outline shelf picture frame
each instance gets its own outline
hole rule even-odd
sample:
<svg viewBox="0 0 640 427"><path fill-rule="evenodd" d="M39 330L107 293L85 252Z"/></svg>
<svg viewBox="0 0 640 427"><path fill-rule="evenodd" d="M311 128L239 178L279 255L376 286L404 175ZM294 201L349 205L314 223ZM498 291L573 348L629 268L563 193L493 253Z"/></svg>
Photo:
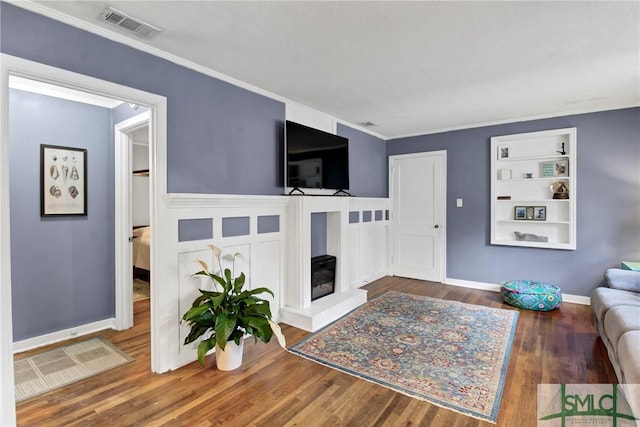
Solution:
<svg viewBox="0 0 640 427"><path fill-rule="evenodd" d="M87 216L87 149L41 144L40 180L41 184L40 198L41 202L41 217L58 216Z"/></svg>
<svg viewBox="0 0 640 427"><path fill-rule="evenodd" d="M554 177L568 177L569 175L569 163L568 159L559 159L561 160L556 160L554 163Z"/></svg>
<svg viewBox="0 0 640 427"><path fill-rule="evenodd" d="M497 156L498 160L502 160L510 158L509 157L509 146L507 145L498 145L497 148Z"/></svg>
<svg viewBox="0 0 640 427"><path fill-rule="evenodd" d="M527 206L515 206L514 209L514 219L517 220L526 220L526 216Z"/></svg>
<svg viewBox="0 0 640 427"><path fill-rule="evenodd" d="M555 166L556 162L554 161L546 161L540 163L540 177L554 177L555 175Z"/></svg>
<svg viewBox="0 0 640 427"><path fill-rule="evenodd" d="M533 220L538 221L546 221L547 214L547 210L546 206L534 206L534 213Z"/></svg>

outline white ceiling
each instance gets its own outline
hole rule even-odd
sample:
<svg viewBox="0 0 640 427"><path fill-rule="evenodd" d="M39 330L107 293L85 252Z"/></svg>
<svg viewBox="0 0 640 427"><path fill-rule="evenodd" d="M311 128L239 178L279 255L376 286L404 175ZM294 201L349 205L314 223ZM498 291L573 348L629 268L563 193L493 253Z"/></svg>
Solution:
<svg viewBox="0 0 640 427"><path fill-rule="evenodd" d="M379 125L369 130L388 138L491 124L640 105L640 2L576 2L499 2L479 1L411 2L389 1L356 2L184 1L38 1L38 8L49 8L123 35L131 34L96 19L108 5L164 30L149 41L130 35L132 39L281 97L303 104L353 124L370 121Z"/></svg>

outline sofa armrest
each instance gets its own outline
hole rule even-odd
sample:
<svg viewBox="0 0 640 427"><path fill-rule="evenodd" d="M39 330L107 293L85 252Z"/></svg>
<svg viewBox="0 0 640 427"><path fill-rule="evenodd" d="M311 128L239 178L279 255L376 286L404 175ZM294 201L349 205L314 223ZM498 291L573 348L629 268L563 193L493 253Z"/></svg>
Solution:
<svg viewBox="0 0 640 427"><path fill-rule="evenodd" d="M610 288L636 292L640 292L640 272L615 268L609 268L604 275L606 285Z"/></svg>

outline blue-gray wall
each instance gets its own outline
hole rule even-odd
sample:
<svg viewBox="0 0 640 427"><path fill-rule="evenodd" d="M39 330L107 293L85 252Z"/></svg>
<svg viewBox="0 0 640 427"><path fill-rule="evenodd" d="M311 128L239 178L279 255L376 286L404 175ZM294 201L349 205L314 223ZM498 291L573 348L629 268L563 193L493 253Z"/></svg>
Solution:
<svg viewBox="0 0 640 427"><path fill-rule="evenodd" d="M339 123L337 129L337 134L349 139L349 152L350 186L349 193L359 197L388 197L388 163L386 153L386 145L384 140Z"/></svg>
<svg viewBox="0 0 640 427"><path fill-rule="evenodd" d="M112 115L109 109L11 89L9 114L12 293L14 339L17 341L113 317L115 308L114 263L114 160ZM40 217L40 148L41 144L68 146L87 149L87 216Z"/></svg>
<svg viewBox="0 0 640 427"><path fill-rule="evenodd" d="M588 296L593 288L601 284L603 272L609 267L619 267L621 260L640 260L640 108L634 108L491 126L387 141L387 154L394 155L447 149L447 276L451 278L490 283L514 279L536 279L559 285L565 293ZM526 248L490 245L490 137L495 136L560 128L577 127L577 251ZM464 198L464 208L455 208L455 198Z"/></svg>

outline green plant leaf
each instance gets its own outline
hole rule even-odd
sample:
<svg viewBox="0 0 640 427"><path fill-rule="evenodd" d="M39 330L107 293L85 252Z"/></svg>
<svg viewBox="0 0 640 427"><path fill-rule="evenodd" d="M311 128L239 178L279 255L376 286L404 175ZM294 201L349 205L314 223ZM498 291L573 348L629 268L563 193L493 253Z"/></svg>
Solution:
<svg viewBox="0 0 640 427"><path fill-rule="evenodd" d="M249 291L245 291L250 293L250 295L255 295L263 293L267 293L274 297L274 293L268 288L264 287L258 287L260 288L253 289Z"/></svg>
<svg viewBox="0 0 640 427"><path fill-rule="evenodd" d="M182 319L186 321L193 321L194 319L199 317L210 309L210 305L204 304L206 305L195 305L184 314Z"/></svg>
<svg viewBox="0 0 640 427"><path fill-rule="evenodd" d="M221 349L224 349L227 341L236 328L237 318L230 318L226 313L222 313L217 316L215 327L216 342Z"/></svg>
<svg viewBox="0 0 640 427"><path fill-rule="evenodd" d="M245 313L249 315L262 315L267 318L271 318L271 312L268 300L259 304L255 304L251 305L246 308Z"/></svg>
<svg viewBox="0 0 640 427"><path fill-rule="evenodd" d="M268 322L268 320L261 316L247 316L243 319L247 327L247 331L251 330L251 335L260 340L266 343L269 342L273 334L271 327Z"/></svg>
<svg viewBox="0 0 640 427"><path fill-rule="evenodd" d="M184 345L190 344L196 340L201 336L207 332L210 328L209 326L200 325L198 324L194 324L191 329L190 332L184 341Z"/></svg>
<svg viewBox="0 0 640 427"><path fill-rule="evenodd" d="M224 276L226 281L230 286L232 283L232 277L231 270L228 268L227 267L224 271Z"/></svg>
<svg viewBox="0 0 640 427"><path fill-rule="evenodd" d="M214 274L210 275L210 277L221 285L224 292L228 292L229 291L228 286L224 279L217 275Z"/></svg>
<svg viewBox="0 0 640 427"><path fill-rule="evenodd" d="M245 274L242 271L241 273L235 280L233 290L234 288L234 293L238 293L241 292L246 280Z"/></svg>
<svg viewBox="0 0 640 427"><path fill-rule="evenodd" d="M212 299L212 305L214 310L215 310L221 306L225 299L225 295L223 294L221 294L213 298Z"/></svg>
<svg viewBox="0 0 640 427"><path fill-rule="evenodd" d="M198 359L201 364L204 365L204 359L206 355L215 345L215 337L211 337L211 338L204 340L199 344L198 349Z"/></svg>

